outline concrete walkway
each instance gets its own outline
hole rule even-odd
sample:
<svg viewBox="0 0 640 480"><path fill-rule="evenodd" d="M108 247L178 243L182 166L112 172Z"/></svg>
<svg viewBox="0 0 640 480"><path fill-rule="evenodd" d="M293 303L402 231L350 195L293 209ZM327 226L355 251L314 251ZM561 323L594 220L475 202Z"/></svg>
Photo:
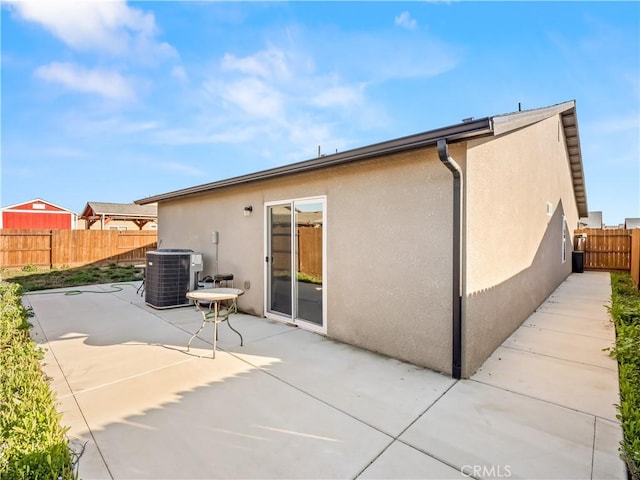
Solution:
<svg viewBox="0 0 640 480"><path fill-rule="evenodd" d="M616 363L601 350L613 344L614 332L605 307L610 297L609 275L602 273L572 274L526 322L499 348L470 380L456 381L437 373L351 347L290 326L246 315L232 317L234 325L245 337L245 347L226 325L221 326L216 359L211 361L210 326L187 354L186 343L199 324L199 314L191 307L158 311L146 306L130 285L118 290L106 285L81 288L102 293L26 295L23 301L35 311L33 337L47 348L44 368L52 380L69 434L86 447L78 468L83 479L338 478L509 478L556 479L627 478L617 451L622 432L615 418L618 388Z"/></svg>

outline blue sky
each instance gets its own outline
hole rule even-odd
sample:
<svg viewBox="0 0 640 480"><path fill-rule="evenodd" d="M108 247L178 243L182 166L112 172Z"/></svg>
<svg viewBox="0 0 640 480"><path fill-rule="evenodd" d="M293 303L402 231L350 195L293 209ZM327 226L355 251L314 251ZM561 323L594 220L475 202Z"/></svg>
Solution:
<svg viewBox="0 0 640 480"><path fill-rule="evenodd" d="M1 105L2 117L0 202L3 207L38 197L80 213L87 201L123 202L316 157L319 144L323 153L341 151L457 123L464 118L487 116L543 106L576 99L589 208L603 211L605 224L623 223L625 217L640 217L640 2L238 2L69 2L3 0L1 8Z"/></svg>

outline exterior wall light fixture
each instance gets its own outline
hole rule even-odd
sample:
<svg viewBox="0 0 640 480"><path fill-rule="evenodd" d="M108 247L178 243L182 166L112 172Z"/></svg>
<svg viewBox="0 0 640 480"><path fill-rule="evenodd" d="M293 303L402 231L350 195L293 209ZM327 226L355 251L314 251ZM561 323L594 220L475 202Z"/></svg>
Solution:
<svg viewBox="0 0 640 480"><path fill-rule="evenodd" d="M251 205L247 206L245 206L243 212L244 217L252 215L251 214L253 209Z"/></svg>

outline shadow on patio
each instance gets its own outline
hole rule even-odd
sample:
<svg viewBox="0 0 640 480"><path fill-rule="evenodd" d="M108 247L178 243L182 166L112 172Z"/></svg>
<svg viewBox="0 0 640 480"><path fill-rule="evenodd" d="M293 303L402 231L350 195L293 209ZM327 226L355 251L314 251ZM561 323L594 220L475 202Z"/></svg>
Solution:
<svg viewBox="0 0 640 480"><path fill-rule="evenodd" d="M295 328L247 315L235 316L234 325L245 337L245 347L238 346L238 337L223 324L220 329L219 351L212 361L210 344L203 340L213 333L209 325L192 344L192 353L186 353L186 344L191 333L197 329L201 316L192 307L164 310L150 309L135 292L135 287L107 294L55 295L27 295L24 300L34 308L34 339L48 342L45 371L52 379L64 417L62 423L72 427L69 434L89 443L80 463L81 478L354 478L363 472L398 436L455 383L452 379L421 368L361 350ZM428 457L440 471L461 478L459 471ZM90 288L110 289L106 285Z"/></svg>

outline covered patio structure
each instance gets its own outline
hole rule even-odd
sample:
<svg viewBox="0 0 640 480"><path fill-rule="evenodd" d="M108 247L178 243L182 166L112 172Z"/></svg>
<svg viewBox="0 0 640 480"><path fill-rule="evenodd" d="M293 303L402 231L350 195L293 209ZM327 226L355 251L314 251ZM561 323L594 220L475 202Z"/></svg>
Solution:
<svg viewBox="0 0 640 480"><path fill-rule="evenodd" d="M126 204L118 203L94 202L88 202L79 218L85 221L85 229L98 229L103 230L112 228L123 229L127 229L136 227L140 230L144 229L147 225L157 225L157 204L145 205L144 206L133 203Z"/></svg>

